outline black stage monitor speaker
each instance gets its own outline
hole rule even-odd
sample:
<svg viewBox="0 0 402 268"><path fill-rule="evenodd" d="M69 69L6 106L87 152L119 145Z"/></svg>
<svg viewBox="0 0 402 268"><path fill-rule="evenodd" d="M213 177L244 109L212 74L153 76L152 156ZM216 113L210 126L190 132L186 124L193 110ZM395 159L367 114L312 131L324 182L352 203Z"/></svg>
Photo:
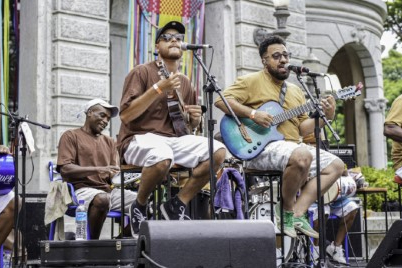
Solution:
<svg viewBox="0 0 402 268"><path fill-rule="evenodd" d="M151 264L151 260L164 267L174 268L212 268L217 267L221 268L228 267L232 268L257 267L276 267L276 257L275 232L272 222L264 220L253 221L249 220L196 220L192 221L145 221L141 225L137 247L136 267L159 267Z"/></svg>
<svg viewBox="0 0 402 268"><path fill-rule="evenodd" d="M376 250L374 254L368 263L367 268L393 267L402 267L402 220L396 220L392 225L388 232Z"/></svg>
<svg viewBox="0 0 402 268"><path fill-rule="evenodd" d="M329 152L339 157L346 164L348 169L356 167L355 146L354 144L349 144L345 145L330 145L330 147Z"/></svg>

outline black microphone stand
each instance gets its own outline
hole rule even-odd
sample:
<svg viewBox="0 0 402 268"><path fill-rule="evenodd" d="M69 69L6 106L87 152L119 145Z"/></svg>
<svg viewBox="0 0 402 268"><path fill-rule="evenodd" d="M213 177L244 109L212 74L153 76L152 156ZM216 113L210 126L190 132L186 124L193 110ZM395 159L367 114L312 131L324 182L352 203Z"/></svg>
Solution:
<svg viewBox="0 0 402 268"><path fill-rule="evenodd" d="M22 216L21 239L22 254L21 261L21 265L25 265L25 243L26 217L25 200L26 190L26 150L27 152L26 144L26 140L24 135L22 132L21 139L22 146L20 150L19 147L19 127L22 122L26 122L35 125L39 126L45 129L50 129L50 126L49 126L31 121L26 118L21 117L16 114L9 114L1 112L0 113L7 116L11 119L10 125L11 133L11 140L14 147L14 166L15 178L16 184L14 189L15 193L14 204L15 209L14 212L14 248L13 267L18 267L19 263L18 254L19 256L19 234L18 229L19 209L18 211L19 204L18 200L19 186L19 180L18 171L19 165L18 156L18 152L21 151L22 163L22 175L21 190L22 190L21 197L21 209L23 212Z"/></svg>
<svg viewBox="0 0 402 268"><path fill-rule="evenodd" d="M313 115L315 122L314 133L315 137L316 149L316 166L317 190L318 210L319 232L319 261L316 267L327 267L325 249L324 250L326 237L325 230L324 200L321 194L320 153L321 141L320 136L320 132L319 119L321 118L329 128L333 134L334 138L338 141L340 140L339 137L330 124L320 106L319 97L319 90L317 86L316 77L313 75L311 76L317 97L315 99L306 86L301 77L301 73L297 73L297 78L300 83L307 94L311 102L315 106L315 111Z"/></svg>
<svg viewBox="0 0 402 268"><path fill-rule="evenodd" d="M208 134L209 149L210 173L210 200L211 219L216 219L214 204L215 190L216 183L217 179L214 170L214 166L213 151L214 153L213 144L213 136L214 126L217 122L213 117L213 92L216 92L221 98L227 108L240 128L242 124L237 117L224 97L221 93L221 88L217 83L214 76L210 74L207 68L204 64L199 56L194 50L193 55L196 59L203 69L206 76L209 84L203 86L203 91L207 94L208 104L208 118L207 122ZM247 199L247 195L246 193L245 208L246 216L248 209Z"/></svg>

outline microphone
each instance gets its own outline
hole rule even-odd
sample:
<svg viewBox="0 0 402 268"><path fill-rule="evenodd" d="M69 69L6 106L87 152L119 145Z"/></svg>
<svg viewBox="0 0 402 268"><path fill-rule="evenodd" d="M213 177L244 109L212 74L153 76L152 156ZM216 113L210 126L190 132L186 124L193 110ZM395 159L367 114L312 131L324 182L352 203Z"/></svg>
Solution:
<svg viewBox="0 0 402 268"><path fill-rule="evenodd" d="M308 73L310 72L309 68L302 66L290 65L292 64L287 63L286 65L285 63L285 68L298 74L304 73Z"/></svg>
<svg viewBox="0 0 402 268"><path fill-rule="evenodd" d="M300 66L294 65L287 63L286 65L285 63L285 68L296 73L296 74L300 74L304 73L309 76L312 77L319 77L317 76L323 77L327 75L323 73L320 73L310 72L309 68L308 68L304 66Z"/></svg>
<svg viewBox="0 0 402 268"><path fill-rule="evenodd" d="M181 49L184 50L196 50L206 48L212 48L212 46L208 44L192 44L182 43L181 45Z"/></svg>

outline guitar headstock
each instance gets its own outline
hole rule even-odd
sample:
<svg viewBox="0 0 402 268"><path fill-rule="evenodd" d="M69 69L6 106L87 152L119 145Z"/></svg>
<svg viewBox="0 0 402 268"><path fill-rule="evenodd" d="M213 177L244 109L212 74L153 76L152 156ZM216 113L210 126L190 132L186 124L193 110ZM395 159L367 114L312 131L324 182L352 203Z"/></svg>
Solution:
<svg viewBox="0 0 402 268"><path fill-rule="evenodd" d="M352 86L345 87L335 92L334 95L335 99L340 99L344 100L355 99L356 97L361 95L361 91L363 88L363 84L364 83L360 82L356 85L352 85Z"/></svg>
<svg viewBox="0 0 402 268"><path fill-rule="evenodd" d="M158 73L161 78L161 79L165 79L169 78L170 74L167 69L163 61L161 60L159 61L156 62L156 63L159 68L159 69Z"/></svg>

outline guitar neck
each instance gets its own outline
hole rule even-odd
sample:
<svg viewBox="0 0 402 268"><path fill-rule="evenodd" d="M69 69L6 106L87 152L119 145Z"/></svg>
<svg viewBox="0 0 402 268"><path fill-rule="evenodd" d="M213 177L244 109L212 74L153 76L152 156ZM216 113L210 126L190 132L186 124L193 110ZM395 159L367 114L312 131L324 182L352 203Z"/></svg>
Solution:
<svg viewBox="0 0 402 268"><path fill-rule="evenodd" d="M283 122L300 115L301 114L309 112L315 110L315 108L314 104L310 101L309 101L305 104L297 107L283 112L273 117L273 125L277 125ZM338 97L336 94L331 94L337 101Z"/></svg>
<svg viewBox="0 0 402 268"><path fill-rule="evenodd" d="M301 114L309 112L313 110L315 108L313 104L314 103L308 102L307 103L303 105L281 113L273 117L273 125L277 125L281 123L297 116Z"/></svg>

